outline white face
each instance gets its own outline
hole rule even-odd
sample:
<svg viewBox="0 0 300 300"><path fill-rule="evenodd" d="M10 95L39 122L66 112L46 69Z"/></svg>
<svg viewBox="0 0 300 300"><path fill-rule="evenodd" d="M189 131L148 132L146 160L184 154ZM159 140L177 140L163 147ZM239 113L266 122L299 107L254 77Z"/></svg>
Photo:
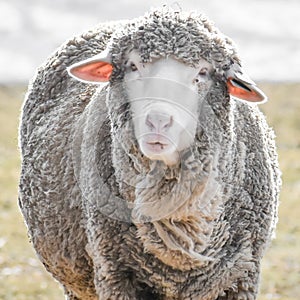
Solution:
<svg viewBox="0 0 300 300"><path fill-rule="evenodd" d="M200 88L202 96L208 91L210 84L210 74L213 66L203 59L197 67L191 67L171 57L159 59L150 63L142 64L139 55L135 52L131 52L127 64L127 68L124 81L129 98L133 120L135 135L142 153L152 160L162 160L168 165L173 165L177 163L180 158L180 152L190 146L193 142L197 128L198 116L201 98L199 96Z"/></svg>

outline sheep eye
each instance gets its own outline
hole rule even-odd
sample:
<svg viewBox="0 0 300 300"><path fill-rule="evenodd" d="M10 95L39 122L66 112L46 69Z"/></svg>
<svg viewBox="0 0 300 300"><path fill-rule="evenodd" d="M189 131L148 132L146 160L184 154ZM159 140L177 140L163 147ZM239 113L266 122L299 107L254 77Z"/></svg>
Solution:
<svg viewBox="0 0 300 300"><path fill-rule="evenodd" d="M201 82L205 82L208 78L209 73L208 68L204 67L205 68L202 68L199 72L197 76L194 80L193 82L197 84L197 83Z"/></svg>
<svg viewBox="0 0 300 300"><path fill-rule="evenodd" d="M208 73L208 69L206 68L202 68L199 73L200 76L206 76Z"/></svg>
<svg viewBox="0 0 300 300"><path fill-rule="evenodd" d="M138 70L135 64L134 63L130 63L130 68L132 72L133 70L133 72Z"/></svg>

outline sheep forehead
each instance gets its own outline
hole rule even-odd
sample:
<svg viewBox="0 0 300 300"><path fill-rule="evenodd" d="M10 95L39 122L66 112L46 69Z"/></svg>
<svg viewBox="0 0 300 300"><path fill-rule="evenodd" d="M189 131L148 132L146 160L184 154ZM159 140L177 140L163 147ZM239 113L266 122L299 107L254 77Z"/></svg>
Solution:
<svg viewBox="0 0 300 300"><path fill-rule="evenodd" d="M181 83L183 78L184 79L191 81L199 72L203 68L207 68L209 72L213 69L213 65L208 62L202 58L200 58L198 64L194 66L191 66L179 60L175 56L163 57L157 58L148 63L143 63L138 51L132 50L128 55L128 61L134 63L141 71L141 76L160 77L168 78L169 79L180 80Z"/></svg>
<svg viewBox="0 0 300 300"><path fill-rule="evenodd" d="M203 15L179 13L170 10L164 11L157 10L147 14L140 18L130 21L116 33L112 48L115 48L114 55L116 57L125 52L134 49L138 50L143 61L148 62L155 58L172 55L184 62L193 66L197 65L202 58L212 63L216 69L224 70L235 60L239 60L236 54L236 51L231 41L213 26Z"/></svg>

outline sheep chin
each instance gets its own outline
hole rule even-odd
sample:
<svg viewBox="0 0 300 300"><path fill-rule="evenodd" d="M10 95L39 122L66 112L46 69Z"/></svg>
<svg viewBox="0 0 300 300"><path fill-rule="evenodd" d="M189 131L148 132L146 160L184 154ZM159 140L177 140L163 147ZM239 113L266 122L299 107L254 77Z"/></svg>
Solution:
<svg viewBox="0 0 300 300"><path fill-rule="evenodd" d="M162 161L168 166L174 166L178 164L180 157L178 152L174 146L169 144L151 143L142 142L140 145L141 151L143 154L151 160L155 161L156 160Z"/></svg>

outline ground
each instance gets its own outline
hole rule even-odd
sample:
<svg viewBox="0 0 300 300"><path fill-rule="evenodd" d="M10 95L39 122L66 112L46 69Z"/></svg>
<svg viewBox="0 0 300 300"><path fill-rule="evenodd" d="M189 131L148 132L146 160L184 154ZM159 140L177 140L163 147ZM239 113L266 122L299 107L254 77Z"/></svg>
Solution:
<svg viewBox="0 0 300 300"><path fill-rule="evenodd" d="M277 136L277 142L281 168L283 173L283 184L279 214L279 223L277 229L277 235L263 261L262 268L262 278L261 291L258 300L268 300L272 299L293 300L299 299L300 289L300 223L299 219L300 211L299 199L300 195L300 120L299 116L300 108L299 96L300 92L300 84L261 83L260 86L270 98L269 102L261 106L267 117L269 123L275 129ZM7 300L27 300L36 299L43 300L64 299L62 291L59 286L43 268L37 258L27 237L26 230L17 202L17 185L20 167L20 162L18 150L17 132L20 110L25 91L24 86L0 86L0 221L0 299Z"/></svg>

